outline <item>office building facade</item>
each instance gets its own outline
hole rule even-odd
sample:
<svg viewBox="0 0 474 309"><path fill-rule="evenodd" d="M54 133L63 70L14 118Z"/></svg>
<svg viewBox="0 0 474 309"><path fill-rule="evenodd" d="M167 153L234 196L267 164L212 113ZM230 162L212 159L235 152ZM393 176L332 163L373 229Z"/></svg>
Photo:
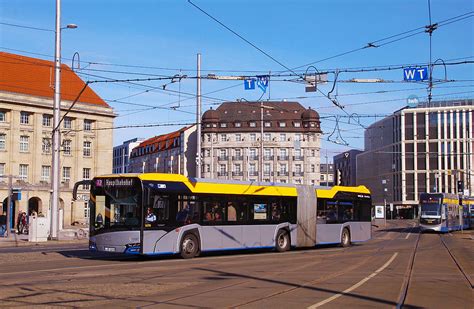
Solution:
<svg viewBox="0 0 474 309"><path fill-rule="evenodd" d="M21 192L21 200L14 202L12 217L15 218L20 211L30 214L34 211L48 216L50 207L53 116L53 100L54 90L51 85L54 69L54 62L0 52L0 59L2 63L0 87L0 199L3 203L0 214L6 212L9 185L7 179L9 175L13 176L13 187ZM90 88L66 65L62 65L61 86L61 108L63 112L70 108L80 91L85 88L77 102L63 119L59 129L61 134L60 175L60 226L67 226L73 223L88 223L88 188L79 188L78 200L72 201L72 191L75 181L90 179L96 175L112 173L112 130L106 130L113 126L114 113L111 107Z"/></svg>
<svg viewBox="0 0 474 309"><path fill-rule="evenodd" d="M359 150L352 149L339 154L333 157L334 167L334 172L335 182L337 185L352 186L357 186L357 176L356 178L357 172L356 165L357 163L356 158L358 154L363 152Z"/></svg>
<svg viewBox="0 0 474 309"><path fill-rule="evenodd" d="M320 139L321 133L319 116L317 112L311 109L307 109L297 102L224 102L216 110L210 109L204 113L202 119L202 177L207 178L238 180L275 182L320 185Z"/></svg>
<svg viewBox="0 0 474 309"><path fill-rule="evenodd" d="M457 193L457 182L461 181L467 194L472 194L474 189L473 176L473 112L474 108L472 99L447 101L433 102L429 105L425 103L421 103L413 107L404 108L368 127L365 132L365 151L357 156L357 183L366 185L371 189L374 203L392 203L400 209L408 209L415 213L420 193L425 192L434 192Z"/></svg>
<svg viewBox="0 0 474 309"><path fill-rule="evenodd" d="M115 146L113 149L113 174L129 173L129 162L131 153L133 149L141 143L145 139L141 138L134 138L123 142L122 145Z"/></svg>

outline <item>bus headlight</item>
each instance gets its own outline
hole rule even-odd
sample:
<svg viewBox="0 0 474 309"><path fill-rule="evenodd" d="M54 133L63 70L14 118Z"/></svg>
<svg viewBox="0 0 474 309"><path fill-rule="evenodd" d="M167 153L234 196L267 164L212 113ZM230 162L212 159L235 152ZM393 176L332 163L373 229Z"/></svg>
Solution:
<svg viewBox="0 0 474 309"><path fill-rule="evenodd" d="M91 241L89 241L89 250L93 251L97 251L97 247L95 242Z"/></svg>

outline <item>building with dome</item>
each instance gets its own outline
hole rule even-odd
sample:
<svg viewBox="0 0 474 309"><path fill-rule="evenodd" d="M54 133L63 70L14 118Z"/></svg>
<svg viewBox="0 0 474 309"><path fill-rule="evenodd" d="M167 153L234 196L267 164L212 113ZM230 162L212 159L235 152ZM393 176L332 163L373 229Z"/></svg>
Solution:
<svg viewBox="0 0 474 309"><path fill-rule="evenodd" d="M225 102L216 109L211 109L205 112L202 117L202 177L231 180L259 181L319 185L320 179L320 137L322 132L320 126L319 114L313 109L307 109L297 102Z"/></svg>

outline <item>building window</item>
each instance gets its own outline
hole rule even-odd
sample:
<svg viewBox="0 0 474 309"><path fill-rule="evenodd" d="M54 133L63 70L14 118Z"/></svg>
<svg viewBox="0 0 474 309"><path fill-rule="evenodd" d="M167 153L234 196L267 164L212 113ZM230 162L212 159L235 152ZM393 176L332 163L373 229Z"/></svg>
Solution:
<svg viewBox="0 0 474 309"><path fill-rule="evenodd" d="M89 180L91 179L90 176L91 169L89 168L83 168L83 180ZM83 185L83 190L89 190L89 185Z"/></svg>
<svg viewBox="0 0 474 309"><path fill-rule="evenodd" d="M204 152L204 157L210 157L210 149L205 149Z"/></svg>
<svg viewBox="0 0 474 309"><path fill-rule="evenodd" d="M250 122L249 125L249 127L253 127L252 128L256 127L256 122Z"/></svg>
<svg viewBox="0 0 474 309"><path fill-rule="evenodd" d="M256 171L256 165L255 163L251 163L250 165L249 163L249 171L250 175L255 175Z"/></svg>
<svg viewBox="0 0 474 309"><path fill-rule="evenodd" d="M271 165L269 163L265 163L264 166L264 174L265 176L269 176L271 173Z"/></svg>
<svg viewBox="0 0 474 309"><path fill-rule="evenodd" d="M241 134L236 134L235 136L235 140L238 141L242 141Z"/></svg>
<svg viewBox="0 0 474 309"><path fill-rule="evenodd" d="M311 151L311 157L315 157L315 151L313 148Z"/></svg>
<svg viewBox="0 0 474 309"><path fill-rule="evenodd" d="M49 182L50 178L51 168L51 166L42 166L41 173L41 181L48 182Z"/></svg>
<svg viewBox="0 0 474 309"><path fill-rule="evenodd" d="M295 134L294 139L296 141L301 141L301 134Z"/></svg>
<svg viewBox="0 0 474 309"><path fill-rule="evenodd" d="M311 164L311 172L314 173L315 171L315 165L313 164Z"/></svg>
<svg viewBox="0 0 474 309"><path fill-rule="evenodd" d="M280 134L280 142L282 142L286 141L286 134Z"/></svg>
<svg viewBox="0 0 474 309"><path fill-rule="evenodd" d="M91 130L92 132L92 125L93 121L91 120L89 120L85 119L84 122L84 131L90 132Z"/></svg>
<svg viewBox="0 0 474 309"><path fill-rule="evenodd" d="M301 175L302 171L302 165L300 164L296 164L295 167L295 174L297 175Z"/></svg>
<svg viewBox="0 0 474 309"><path fill-rule="evenodd" d="M19 167L19 178L22 180L26 181L28 177L28 165L26 164L20 164Z"/></svg>
<svg viewBox="0 0 474 309"><path fill-rule="evenodd" d="M279 122L279 126L282 127L286 127L286 122Z"/></svg>
<svg viewBox="0 0 474 309"><path fill-rule="evenodd" d="M0 111L0 122L6 122L6 112L2 111Z"/></svg>
<svg viewBox="0 0 474 309"><path fill-rule="evenodd" d="M63 167L62 180L64 182L69 182L71 177L71 167Z"/></svg>
<svg viewBox="0 0 474 309"><path fill-rule="evenodd" d="M20 124L29 124L30 114L26 112L21 112L20 115Z"/></svg>
<svg viewBox="0 0 474 309"><path fill-rule="evenodd" d="M255 140L256 142L256 134L252 133L250 135L250 141L254 142Z"/></svg>
<svg viewBox="0 0 474 309"><path fill-rule="evenodd" d="M63 151L65 155L71 155L71 147L72 141L70 140L64 140L63 143Z"/></svg>
<svg viewBox="0 0 474 309"><path fill-rule="evenodd" d="M221 136L221 141L223 142L227 141L227 135L225 134L221 134L220 138Z"/></svg>
<svg viewBox="0 0 474 309"><path fill-rule="evenodd" d="M257 156L256 155L256 150L255 148L251 148L250 151L250 160L256 160Z"/></svg>
<svg viewBox="0 0 474 309"><path fill-rule="evenodd" d="M235 164L234 167L234 171L238 174L240 174L242 170L241 165L242 164Z"/></svg>
<svg viewBox="0 0 474 309"><path fill-rule="evenodd" d="M5 174L5 163L0 163L0 176L4 176Z"/></svg>
<svg viewBox="0 0 474 309"><path fill-rule="evenodd" d="M51 127L52 125L52 120L53 116L44 114L43 116L42 123L43 127Z"/></svg>
<svg viewBox="0 0 474 309"><path fill-rule="evenodd" d="M226 164L220 164L219 169L221 177L222 176L226 174Z"/></svg>
<svg viewBox="0 0 474 309"><path fill-rule="evenodd" d="M20 136L20 152L28 152L29 150L29 136Z"/></svg>
<svg viewBox="0 0 474 309"><path fill-rule="evenodd" d="M0 134L0 150L5 150L6 148L6 134Z"/></svg>
<svg viewBox="0 0 474 309"><path fill-rule="evenodd" d="M266 127L271 127L271 122L265 122L264 125Z"/></svg>
<svg viewBox="0 0 474 309"><path fill-rule="evenodd" d="M269 133L265 133L264 136L264 141L270 141L271 139L271 134Z"/></svg>
<svg viewBox="0 0 474 309"><path fill-rule="evenodd" d="M220 127L225 128L227 127L227 123L220 123Z"/></svg>
<svg viewBox="0 0 474 309"><path fill-rule="evenodd" d="M301 127L301 123L299 122L294 122L294 127L298 127L297 128Z"/></svg>
<svg viewBox="0 0 474 309"><path fill-rule="evenodd" d="M92 156L91 155L91 142L89 141L84 141L83 146L83 156L88 157Z"/></svg>
<svg viewBox="0 0 474 309"><path fill-rule="evenodd" d="M84 203L84 217L85 219L89 219L90 217L90 210L89 205L86 201L86 203Z"/></svg>
<svg viewBox="0 0 474 309"><path fill-rule="evenodd" d="M67 129L71 129L72 127L72 119L68 117L65 117L63 121L64 125L64 128Z"/></svg>
<svg viewBox="0 0 474 309"><path fill-rule="evenodd" d="M240 128L241 127L241 123L240 122L236 122L235 125L235 127L239 127Z"/></svg>
<svg viewBox="0 0 474 309"><path fill-rule="evenodd" d="M50 154L51 152L51 138L43 138L42 141L42 153L45 154Z"/></svg>
<svg viewBox="0 0 474 309"><path fill-rule="evenodd" d="M242 152L240 148L238 148L234 150L236 159L241 159L242 155Z"/></svg>

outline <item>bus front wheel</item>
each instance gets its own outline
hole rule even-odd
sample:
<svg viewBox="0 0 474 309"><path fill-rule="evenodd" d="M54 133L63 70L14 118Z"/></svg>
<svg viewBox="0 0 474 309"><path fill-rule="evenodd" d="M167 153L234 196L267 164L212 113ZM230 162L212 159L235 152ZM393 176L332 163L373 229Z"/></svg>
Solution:
<svg viewBox="0 0 474 309"><path fill-rule="evenodd" d="M349 230L346 228L344 228L342 232L341 239L341 245L342 247L346 247L350 246L351 243L350 234Z"/></svg>
<svg viewBox="0 0 474 309"><path fill-rule="evenodd" d="M285 230L279 230L277 234L276 241L276 249L278 252L282 252L287 251L290 249L290 238L288 232Z"/></svg>
<svg viewBox="0 0 474 309"><path fill-rule="evenodd" d="M187 234L182 238L181 243L180 254L182 258L187 259L195 257L198 254L199 250L199 246L197 238L194 234Z"/></svg>

